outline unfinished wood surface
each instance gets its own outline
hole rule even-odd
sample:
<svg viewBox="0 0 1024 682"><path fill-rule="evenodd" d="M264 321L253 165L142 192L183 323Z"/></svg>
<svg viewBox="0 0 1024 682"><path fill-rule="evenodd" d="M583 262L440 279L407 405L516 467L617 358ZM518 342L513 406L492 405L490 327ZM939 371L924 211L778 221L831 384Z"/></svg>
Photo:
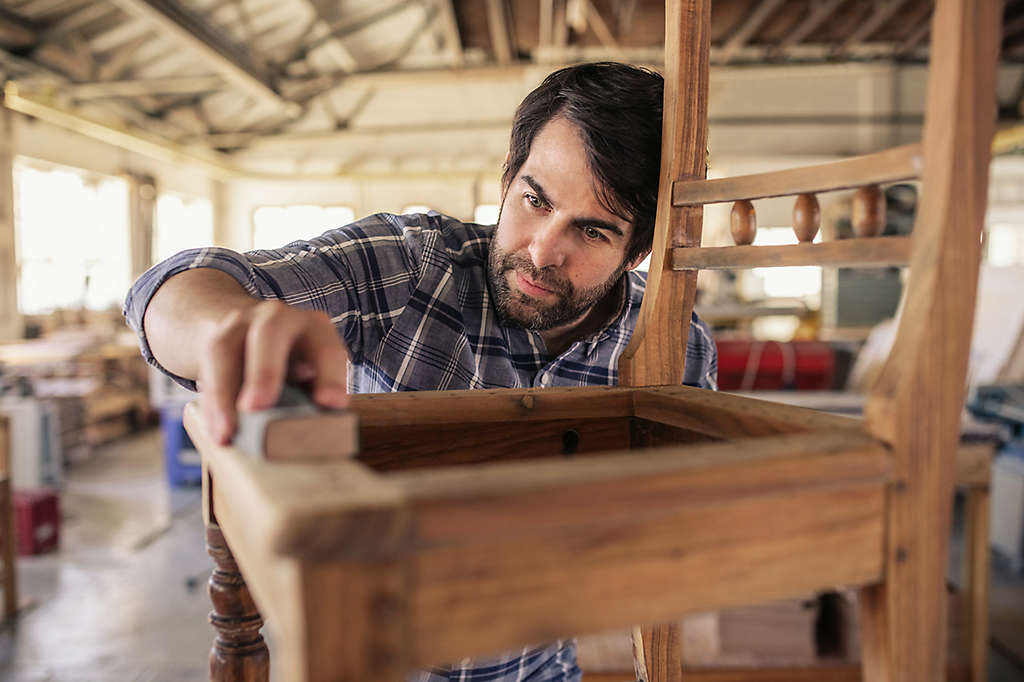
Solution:
<svg viewBox="0 0 1024 682"><path fill-rule="evenodd" d="M957 486L963 486L968 488L977 487L987 488L990 484L991 472L991 462L995 452L995 443L985 442L987 443L970 443L962 444L955 450L954 471L954 481Z"/></svg>
<svg viewBox="0 0 1024 682"><path fill-rule="evenodd" d="M634 395L634 413L637 417L685 429L719 438L731 439L813 431L862 429L862 420L800 407L729 394L680 386L637 391Z"/></svg>
<svg viewBox="0 0 1024 682"><path fill-rule="evenodd" d="M206 434L197 405L193 403L185 408L185 427L207 465L213 484L212 498L215 515L230 540L235 529L225 518L226 513L245 522L246 545L260 548L264 552L303 557L344 557L387 556L395 553L404 544L406 523L403 493L360 463L349 460L325 462L273 462L256 460L232 447L216 445ZM248 533L249 529L258 529L258 536Z"/></svg>
<svg viewBox="0 0 1024 682"><path fill-rule="evenodd" d="M989 156L995 121L995 76L1001 3L996 0L939 0L933 18L931 59L924 135L925 161L910 264L912 273L894 347L865 407L867 428L892 445L895 481L887 506L887 546L884 583L861 592L865 679L907 682L944 679L946 620L943 597L951 516L954 458L963 400L980 255L981 227L986 203Z"/></svg>
<svg viewBox="0 0 1024 682"><path fill-rule="evenodd" d="M672 249L672 267L677 270L724 269L746 269L758 267L781 267L815 265L841 267L881 267L908 265L911 248L911 238L900 236L846 239L830 242L772 246L739 246L684 248Z"/></svg>
<svg viewBox="0 0 1024 682"><path fill-rule="evenodd" d="M341 681L376 682L400 682L409 674L406 600L409 589L405 572L401 564L391 561L346 562L308 562L303 565L300 574L303 621L298 638L302 643L303 655L297 658L285 679L300 682Z"/></svg>
<svg viewBox="0 0 1024 682"><path fill-rule="evenodd" d="M964 535L965 540L964 581L966 595L964 621L966 625L965 649L963 659L968 664L971 682L984 682L988 676L988 646L989 630L988 625L990 566L989 531L990 494L987 486L971 486L966 492Z"/></svg>
<svg viewBox="0 0 1024 682"><path fill-rule="evenodd" d="M610 418L632 416L632 395L629 389L614 387L586 387L582 388L507 389L460 391L400 392L396 393L355 395L351 397L350 410L358 415L360 427L428 425L485 422L574 419L584 415L589 418Z"/></svg>
<svg viewBox="0 0 1024 682"><path fill-rule="evenodd" d="M863 682L861 666L853 664L832 663L823 663L818 666L798 667L746 668L686 668L684 679L688 682ZM587 682L632 682L628 673L585 673L584 678ZM969 682L967 669L963 664L954 663L947 666L947 679L953 682Z"/></svg>
<svg viewBox="0 0 1024 682"><path fill-rule="evenodd" d="M703 206L673 207L670 202L673 181L706 178L707 120L710 35L710 3L668 0L665 9L665 90L659 197L650 267L641 311L629 344L619 360L619 381L622 386L681 385L685 368L685 350L690 329L690 320L696 289L696 272L676 272L671 265L671 249L675 247L695 247L700 245L703 216ZM679 90L685 81L686 90Z"/></svg>
<svg viewBox="0 0 1024 682"><path fill-rule="evenodd" d="M666 622L684 612L791 597L838 584L861 585L881 578L883 486L879 477L769 491L682 504L675 495L671 504L634 508L630 513L614 515L588 495L591 513L577 517L577 524L560 527L539 517L529 530L514 528L535 511L522 502L506 506L507 524L495 513L487 513L493 530L486 534L480 520L462 519L483 511L479 504L447 504L421 510L431 525L411 560L413 661L418 665L500 652L530 642L537 643L639 622ZM459 538L438 527L446 519L461 530Z"/></svg>
<svg viewBox="0 0 1024 682"><path fill-rule="evenodd" d="M478 422L443 424L415 424L408 426L385 426L363 427L360 432L361 446L359 461L379 472L427 467L435 467L550 457L563 457L629 448L631 440L631 417L623 417L584 418L520 422Z"/></svg>
<svg viewBox="0 0 1024 682"><path fill-rule="evenodd" d="M911 144L871 154L854 157L835 162L751 175L705 180L677 180L672 187L672 204L678 207L831 191L856 188L863 185L902 182L920 177L923 165L922 144Z"/></svg>

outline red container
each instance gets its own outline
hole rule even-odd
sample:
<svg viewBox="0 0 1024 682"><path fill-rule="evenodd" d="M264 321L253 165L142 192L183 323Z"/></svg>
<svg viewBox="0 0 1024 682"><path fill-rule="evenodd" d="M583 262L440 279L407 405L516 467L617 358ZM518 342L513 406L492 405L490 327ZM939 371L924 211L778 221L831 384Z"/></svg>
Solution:
<svg viewBox="0 0 1024 682"><path fill-rule="evenodd" d="M47 489L29 491L13 491L14 512L19 556L34 555L57 549L59 540L59 499L56 491Z"/></svg>
<svg viewBox="0 0 1024 682"><path fill-rule="evenodd" d="M817 341L801 341L785 342L741 340L718 340L718 383L720 390L826 390L831 388L834 370L834 352L829 344Z"/></svg>

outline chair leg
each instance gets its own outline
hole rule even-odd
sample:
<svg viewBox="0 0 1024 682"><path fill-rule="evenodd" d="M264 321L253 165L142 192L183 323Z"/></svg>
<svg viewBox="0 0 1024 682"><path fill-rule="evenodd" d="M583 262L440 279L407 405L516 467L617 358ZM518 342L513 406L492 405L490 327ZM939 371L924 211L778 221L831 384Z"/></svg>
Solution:
<svg viewBox="0 0 1024 682"><path fill-rule="evenodd" d="M13 500L11 494L10 481L4 481L0 486L0 552L3 564L3 589L4 593L3 620L9 620L16 616L18 609L18 598L15 535L13 507Z"/></svg>
<svg viewBox="0 0 1024 682"><path fill-rule="evenodd" d="M680 625L675 624L635 626L633 634L634 665L637 678L640 682L679 682L683 679L682 668L682 650Z"/></svg>
<svg viewBox="0 0 1024 682"><path fill-rule="evenodd" d="M990 574L989 531L989 490L987 486L969 486L966 491L965 550L965 570L964 577L967 594L965 617L966 662L969 668L971 682L984 682L987 676L989 586Z"/></svg>
<svg viewBox="0 0 1024 682"><path fill-rule="evenodd" d="M267 682L269 678L269 654L268 649L259 631L264 622L253 601L232 554L218 526L210 522L206 527L207 551L214 560L215 567L209 581L209 592L213 607L210 616L210 621L217 633L210 655L210 682Z"/></svg>

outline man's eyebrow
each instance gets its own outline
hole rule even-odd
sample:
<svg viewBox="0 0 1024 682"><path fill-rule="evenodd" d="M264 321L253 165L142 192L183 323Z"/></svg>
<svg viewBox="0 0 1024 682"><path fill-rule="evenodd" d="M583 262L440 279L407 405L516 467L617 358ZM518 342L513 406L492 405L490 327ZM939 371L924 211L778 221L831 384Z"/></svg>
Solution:
<svg viewBox="0 0 1024 682"><path fill-rule="evenodd" d="M572 224L578 227L593 227L611 232L621 237L625 235L620 227L613 222L598 218L592 217L581 217L573 219ZM521 178L536 194L542 203L548 205L552 205L551 201L538 181L530 175L522 175Z"/></svg>

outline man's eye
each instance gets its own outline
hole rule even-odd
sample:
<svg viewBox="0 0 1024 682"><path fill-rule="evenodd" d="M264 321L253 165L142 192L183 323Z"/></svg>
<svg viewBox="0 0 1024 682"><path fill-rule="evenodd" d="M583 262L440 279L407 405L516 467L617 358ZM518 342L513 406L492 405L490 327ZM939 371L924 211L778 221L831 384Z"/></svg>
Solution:
<svg viewBox="0 0 1024 682"><path fill-rule="evenodd" d="M604 235L602 231L593 227L589 226L583 228L584 236L589 240L604 240Z"/></svg>
<svg viewBox="0 0 1024 682"><path fill-rule="evenodd" d="M539 208L543 205L540 199L535 195L527 193L525 197L529 204L535 208Z"/></svg>

